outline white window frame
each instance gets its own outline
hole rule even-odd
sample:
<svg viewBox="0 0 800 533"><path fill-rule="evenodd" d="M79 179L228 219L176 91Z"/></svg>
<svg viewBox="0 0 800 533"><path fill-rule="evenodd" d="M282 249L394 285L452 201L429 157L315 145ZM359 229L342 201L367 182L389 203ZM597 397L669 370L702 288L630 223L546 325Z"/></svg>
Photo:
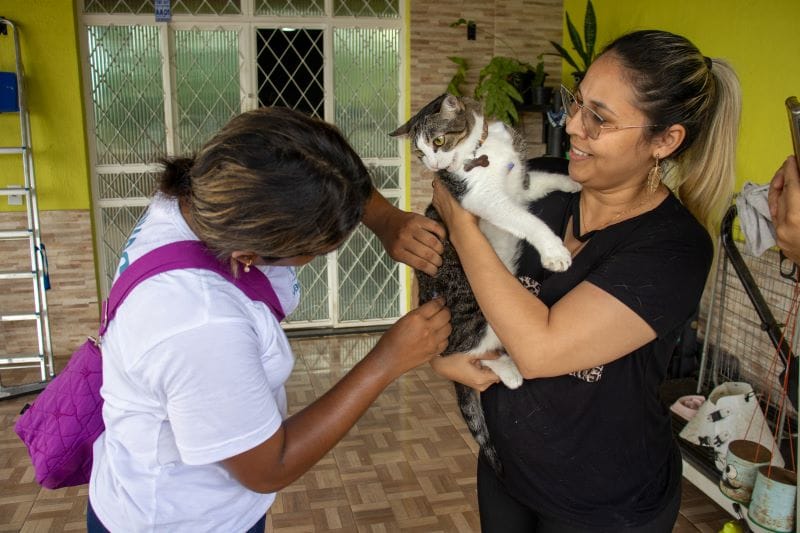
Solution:
<svg viewBox="0 0 800 533"><path fill-rule="evenodd" d="M174 42L172 30L203 29L221 29L239 32L240 92L241 111L253 110L258 104L256 53L258 29L292 27L323 30L323 53L326 58L333 56L333 36L335 28L375 28L400 30L400 63L398 77L398 117L405 117L409 96L406 92L408 67L408 0L399 0L399 17L395 19L348 17L273 17L254 14L254 0L242 0L242 15L173 15L171 22L155 22L154 14L137 15L123 14L88 14L82 12L82 2L75 2L78 12L80 45L83 57L82 68L87 131L95 132L90 72L87 26L110 26L146 25L158 27L162 56L162 81L165 94L164 112L167 155L175 155L177 118L174 106L175 93L173 83L175 76L173 60ZM101 199L99 174L107 172L151 172L158 169L157 165L148 164L132 165L97 165L96 141L90 136L88 144L91 170L92 209L95 222L96 243L102 243L104 231L102 209L112 207L148 206L150 198ZM391 324L396 318L368 320L357 322L341 322L338 316L338 276L337 253L327 255L328 318L285 324L286 329L301 328L379 326ZM399 188L381 189L381 193L390 201L395 200L401 208L408 209L408 151L399 141L398 158L364 158L365 165L387 164L399 168ZM324 61L324 117L326 121L334 122L333 61ZM409 269L402 264L399 269L399 317L409 309ZM100 273L99 282L101 296L105 299L109 290L107 278L103 271L106 253L102 244L98 244L96 250ZM325 13L332 13L333 0L325 0Z"/></svg>

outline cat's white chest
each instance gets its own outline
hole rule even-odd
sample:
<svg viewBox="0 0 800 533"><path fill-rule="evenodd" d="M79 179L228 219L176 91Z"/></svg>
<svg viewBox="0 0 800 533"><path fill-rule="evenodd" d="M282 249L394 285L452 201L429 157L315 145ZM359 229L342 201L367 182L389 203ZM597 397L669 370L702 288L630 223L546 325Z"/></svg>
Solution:
<svg viewBox="0 0 800 533"><path fill-rule="evenodd" d="M499 258L510 272L514 273L516 270L519 251L519 247L520 239L490 222L485 219L481 219L479 226Z"/></svg>

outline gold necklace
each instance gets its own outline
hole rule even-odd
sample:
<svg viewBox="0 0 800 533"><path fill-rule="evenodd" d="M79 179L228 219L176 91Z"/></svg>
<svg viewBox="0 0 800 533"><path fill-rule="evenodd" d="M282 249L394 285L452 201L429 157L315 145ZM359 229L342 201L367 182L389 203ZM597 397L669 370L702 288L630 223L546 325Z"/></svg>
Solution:
<svg viewBox="0 0 800 533"><path fill-rule="evenodd" d="M654 196L652 193L646 193L646 183L637 197L644 195L644 197L641 201L634 205L617 213L611 218L603 224L591 231L595 232L604 229L612 224L624 216L637 210L644 206L651 201ZM581 216L581 230L584 235L588 232L585 217ZM581 193L580 199L581 207L581 211L583 212L586 210L583 208L584 200L583 202L584 197Z"/></svg>

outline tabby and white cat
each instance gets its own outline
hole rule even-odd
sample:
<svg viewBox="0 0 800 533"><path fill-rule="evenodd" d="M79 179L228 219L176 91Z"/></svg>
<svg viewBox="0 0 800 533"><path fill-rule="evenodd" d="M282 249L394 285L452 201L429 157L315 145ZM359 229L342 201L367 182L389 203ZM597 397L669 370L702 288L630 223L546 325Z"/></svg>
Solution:
<svg viewBox="0 0 800 533"><path fill-rule="evenodd" d="M527 204L555 190L573 192L581 187L564 175L526 171L525 144L518 134L500 121L491 121L483 115L480 104L472 99L445 94L430 102L405 124L389 135L409 137L414 152L426 167L436 171L441 181L464 208L480 217L480 227L509 272L515 273L520 253L520 239L526 239L539 252L543 266L552 271L564 271L571 265L571 256L559 237L542 221L528 211ZM420 304L442 295L451 313L452 332L444 355L460 352L478 354L501 349L502 345L479 309L455 250L449 242L445 240L443 262L434 278L417 270ZM500 474L502 468L488 434L479 395L471 388L455 382L458 404L469 428L491 466ZM481 362L497 374L505 385L513 389L521 386L523 378L511 358L505 353L498 359ZM441 222L440 216L430 205L425 212L428 217Z"/></svg>

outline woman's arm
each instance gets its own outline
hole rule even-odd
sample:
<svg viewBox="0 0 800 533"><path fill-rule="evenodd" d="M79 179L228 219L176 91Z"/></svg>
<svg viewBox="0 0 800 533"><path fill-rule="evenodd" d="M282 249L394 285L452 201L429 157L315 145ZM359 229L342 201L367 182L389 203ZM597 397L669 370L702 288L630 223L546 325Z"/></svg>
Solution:
<svg viewBox="0 0 800 533"><path fill-rule="evenodd" d="M251 490L264 493L276 491L290 484L317 463L352 427L388 384L407 371L431 359L445 349L450 331L450 315L440 299L435 299L407 314L382 336L373 350L324 395L298 413L288 418L274 435L253 449L223 461L224 465L238 481Z"/></svg>
<svg viewBox="0 0 800 533"><path fill-rule="evenodd" d="M442 241L445 236L445 229L438 223L422 215L397 209L374 188L365 210L362 221L381 241L388 254L396 261L401 262L417 270L420 270L433 277L442 263L441 256L443 249Z"/></svg>
<svg viewBox="0 0 800 533"><path fill-rule="evenodd" d="M623 356L656 338L655 332L640 316L613 296L588 282L582 282L550 309L521 285L515 276L506 269L479 228L477 218L462 208L442 185L434 182L434 206L448 227L451 241L457 252L472 289L483 313L525 378L555 376L604 364Z"/></svg>
<svg viewBox="0 0 800 533"><path fill-rule="evenodd" d="M484 391L492 385L500 382L500 378L490 368L482 366L481 361L497 359L499 355L495 351L480 355L474 355L462 353L454 353L446 356L434 357L429 364L437 374L452 381L458 382L479 391Z"/></svg>

